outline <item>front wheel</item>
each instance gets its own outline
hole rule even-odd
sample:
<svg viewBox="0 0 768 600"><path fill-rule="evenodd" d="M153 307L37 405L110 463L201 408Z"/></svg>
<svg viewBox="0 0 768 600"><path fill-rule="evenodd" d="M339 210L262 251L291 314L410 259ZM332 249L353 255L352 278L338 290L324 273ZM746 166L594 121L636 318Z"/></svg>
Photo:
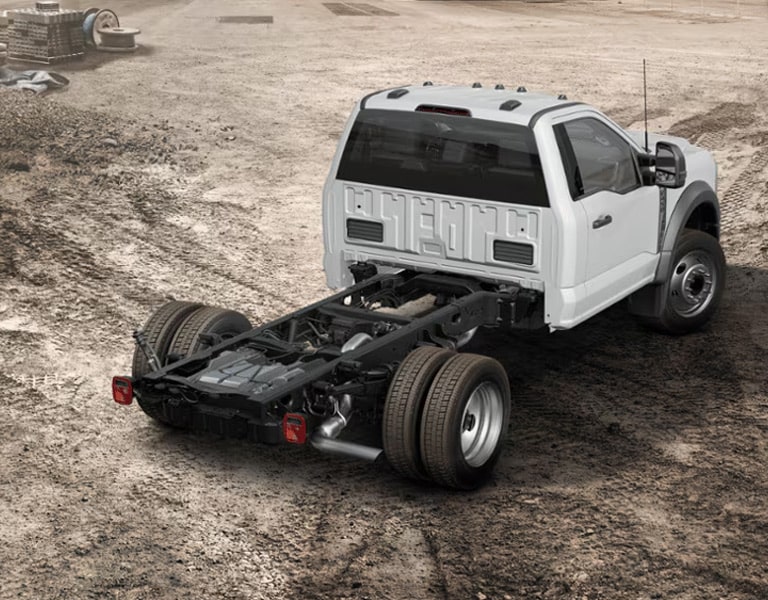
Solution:
<svg viewBox="0 0 768 600"><path fill-rule="evenodd" d="M680 235L674 250L671 269L667 279L667 291L663 310L658 317L647 319L646 323L653 328L668 334L683 334L695 331L709 321L718 307L725 285L726 272L724 254L717 239L706 233L696 230L687 229Z"/></svg>
<svg viewBox="0 0 768 600"><path fill-rule="evenodd" d="M501 453L508 425L510 410L510 388L506 372L497 360L473 354L458 354L448 360L437 374L428 394L421 421L421 455L428 476L438 484L457 489L472 489L478 487L488 479Z"/></svg>

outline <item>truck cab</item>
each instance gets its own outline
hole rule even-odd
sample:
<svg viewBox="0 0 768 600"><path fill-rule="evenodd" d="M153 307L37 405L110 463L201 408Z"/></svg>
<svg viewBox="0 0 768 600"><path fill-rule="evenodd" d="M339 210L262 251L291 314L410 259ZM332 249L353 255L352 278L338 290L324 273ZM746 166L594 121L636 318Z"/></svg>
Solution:
<svg viewBox="0 0 768 600"><path fill-rule="evenodd" d="M351 264L371 263L384 270L408 269L469 275L496 285L514 285L540 293L543 298L542 322L553 330L571 328L611 305L642 290L634 299L635 311L655 314L663 311L663 299L654 287L664 284L676 238L692 223L716 239L719 235L719 207L715 193L716 165L710 153L679 138L651 135L648 143L660 144L678 170L665 180L657 176L656 153L641 145L642 134L626 131L598 110L580 102L519 89L424 85L372 93L357 104L346 126L324 188L323 207L325 255L324 266L329 287L342 288L352 283Z"/></svg>

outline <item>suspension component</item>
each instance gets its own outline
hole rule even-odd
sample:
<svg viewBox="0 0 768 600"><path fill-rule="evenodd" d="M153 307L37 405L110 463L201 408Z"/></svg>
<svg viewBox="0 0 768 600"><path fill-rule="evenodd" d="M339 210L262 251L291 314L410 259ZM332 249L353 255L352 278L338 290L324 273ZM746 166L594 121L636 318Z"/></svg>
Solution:
<svg viewBox="0 0 768 600"><path fill-rule="evenodd" d="M146 336L142 330L135 330L133 336L137 344L145 356L149 365L153 371L159 370L162 366L159 358L155 351L147 341Z"/></svg>

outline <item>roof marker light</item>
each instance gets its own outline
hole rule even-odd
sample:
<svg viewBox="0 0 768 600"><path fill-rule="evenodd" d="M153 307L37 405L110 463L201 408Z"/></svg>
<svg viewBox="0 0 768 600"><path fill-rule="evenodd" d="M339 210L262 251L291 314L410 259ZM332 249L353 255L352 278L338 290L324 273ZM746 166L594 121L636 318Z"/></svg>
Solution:
<svg viewBox="0 0 768 600"><path fill-rule="evenodd" d="M423 84L423 86L433 86L433 82L431 81L425 81Z"/></svg>
<svg viewBox="0 0 768 600"><path fill-rule="evenodd" d="M496 84L494 89L497 90L504 90L505 88L505 86L503 84L499 83L500 84Z"/></svg>
<svg viewBox="0 0 768 600"><path fill-rule="evenodd" d="M559 94L557 97L558 100L567 100L567 95L563 94Z"/></svg>
<svg viewBox="0 0 768 600"><path fill-rule="evenodd" d="M392 99L398 99L410 92L407 89L401 88L389 92L387 95L387 98Z"/></svg>
<svg viewBox="0 0 768 600"><path fill-rule="evenodd" d="M527 90L524 86L520 86L517 88L517 92L520 93L526 93L527 91Z"/></svg>
<svg viewBox="0 0 768 600"><path fill-rule="evenodd" d="M499 106L499 110L511 111L520 106L521 102L517 100L507 100Z"/></svg>
<svg viewBox="0 0 768 600"><path fill-rule="evenodd" d="M475 82L472 84L472 88L481 88L482 86L483 85L479 82Z"/></svg>

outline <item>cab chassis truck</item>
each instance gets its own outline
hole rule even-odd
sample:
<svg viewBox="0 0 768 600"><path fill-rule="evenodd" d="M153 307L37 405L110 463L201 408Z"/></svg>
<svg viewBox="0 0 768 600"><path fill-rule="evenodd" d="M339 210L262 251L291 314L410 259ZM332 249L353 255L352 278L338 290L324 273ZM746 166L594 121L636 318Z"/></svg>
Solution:
<svg viewBox="0 0 768 600"><path fill-rule="evenodd" d="M716 165L710 153L679 138L625 131L593 107L557 96L479 86L437 86L430 83L375 92L358 102L344 130L323 191L324 267L329 286L340 292L254 329L243 313L177 300L162 306L134 336L136 342L131 375L114 377L113 400L129 405L134 397L147 416L167 425L274 443L310 444L319 451L372 461L384 456L399 475L457 489L473 489L488 479L503 448L510 412L510 388L505 371L496 359L459 351L478 330L547 327L552 331L571 328L621 300L646 324L667 334L682 334L701 328L715 312L725 284L725 260L719 244L720 212L716 191ZM349 440L344 428L355 414L372 417L380 427L380 445Z"/></svg>

